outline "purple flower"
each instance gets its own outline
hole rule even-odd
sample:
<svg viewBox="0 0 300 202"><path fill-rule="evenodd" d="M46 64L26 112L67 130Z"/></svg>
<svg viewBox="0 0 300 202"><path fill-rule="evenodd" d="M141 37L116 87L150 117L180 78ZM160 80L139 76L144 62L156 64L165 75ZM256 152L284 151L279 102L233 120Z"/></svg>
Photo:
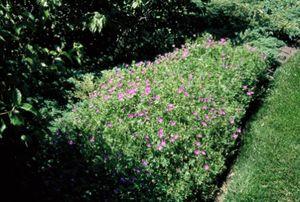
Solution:
<svg viewBox="0 0 300 202"><path fill-rule="evenodd" d="M183 86L181 86L178 88L178 92L179 94L184 92L184 90L185 90Z"/></svg>
<svg viewBox="0 0 300 202"><path fill-rule="evenodd" d="M167 108L167 112L168 110L169 112L173 110L174 109L174 105L172 104L168 104Z"/></svg>
<svg viewBox="0 0 300 202"><path fill-rule="evenodd" d="M128 118L134 118L135 116L135 114L128 114Z"/></svg>
<svg viewBox="0 0 300 202"><path fill-rule="evenodd" d="M162 123L163 122L163 118L161 117L159 117L158 120L159 123Z"/></svg>
<svg viewBox="0 0 300 202"><path fill-rule="evenodd" d="M118 96L119 101L123 101L124 97L124 94L123 93L119 93Z"/></svg>
<svg viewBox="0 0 300 202"><path fill-rule="evenodd" d="M186 59L184 58L188 57L189 53L189 51L186 47L183 51L182 55L182 59Z"/></svg>
<svg viewBox="0 0 300 202"><path fill-rule="evenodd" d="M244 90L247 90L248 88L247 84L246 86L245 84L243 87Z"/></svg>
<svg viewBox="0 0 300 202"><path fill-rule="evenodd" d="M219 112L220 115L226 115L226 111L225 113L224 109L221 109Z"/></svg>
<svg viewBox="0 0 300 202"><path fill-rule="evenodd" d="M68 143L69 145L73 145L74 143L74 141L73 140L69 140Z"/></svg>
<svg viewBox="0 0 300 202"><path fill-rule="evenodd" d="M201 153L202 155L206 155L207 154L205 150L202 150Z"/></svg>
<svg viewBox="0 0 300 202"><path fill-rule="evenodd" d="M145 90L145 94L148 95L151 93L151 89L150 86L146 86Z"/></svg>
<svg viewBox="0 0 300 202"><path fill-rule="evenodd" d="M160 100L160 96L158 95L156 95L152 98L157 101Z"/></svg>
<svg viewBox="0 0 300 202"><path fill-rule="evenodd" d="M238 134L237 133L233 133L232 136L232 137L235 141L238 137Z"/></svg>
<svg viewBox="0 0 300 202"><path fill-rule="evenodd" d="M147 161L143 159L142 158L142 163L145 167L148 166L148 161Z"/></svg>
<svg viewBox="0 0 300 202"><path fill-rule="evenodd" d="M196 149L195 151L194 149L194 153L197 157L200 153L200 151Z"/></svg>
<svg viewBox="0 0 300 202"><path fill-rule="evenodd" d="M221 38L219 44L223 45L226 44L227 40L225 38Z"/></svg>
<svg viewBox="0 0 300 202"><path fill-rule="evenodd" d="M237 133L241 133L241 128L238 128L237 131Z"/></svg>
<svg viewBox="0 0 300 202"><path fill-rule="evenodd" d="M163 128L161 128L158 130L158 134L159 138L162 138L164 133Z"/></svg>
<svg viewBox="0 0 300 202"><path fill-rule="evenodd" d="M133 96L137 93L137 89L130 89L126 91L127 93L128 94L132 96Z"/></svg>
<svg viewBox="0 0 300 202"><path fill-rule="evenodd" d="M201 145L201 143L197 141L196 143L195 141L195 145L198 147L202 146Z"/></svg>
<svg viewBox="0 0 300 202"><path fill-rule="evenodd" d="M160 144L163 148L164 147L166 146L166 141L164 140L162 140Z"/></svg>
<svg viewBox="0 0 300 202"><path fill-rule="evenodd" d="M206 163L203 167L205 171L206 169L206 171L210 169L209 165L207 164Z"/></svg>
<svg viewBox="0 0 300 202"><path fill-rule="evenodd" d="M204 121L202 121L201 124L202 126L207 127L208 126L206 122Z"/></svg>
<svg viewBox="0 0 300 202"><path fill-rule="evenodd" d="M251 96L255 93L252 91L248 91L247 94L249 96Z"/></svg>
<svg viewBox="0 0 300 202"><path fill-rule="evenodd" d="M180 135L176 134L172 136L170 142L174 143L179 137L179 136Z"/></svg>
<svg viewBox="0 0 300 202"><path fill-rule="evenodd" d="M174 121L170 121L170 123L168 123L172 126L175 126L176 124L176 122Z"/></svg>

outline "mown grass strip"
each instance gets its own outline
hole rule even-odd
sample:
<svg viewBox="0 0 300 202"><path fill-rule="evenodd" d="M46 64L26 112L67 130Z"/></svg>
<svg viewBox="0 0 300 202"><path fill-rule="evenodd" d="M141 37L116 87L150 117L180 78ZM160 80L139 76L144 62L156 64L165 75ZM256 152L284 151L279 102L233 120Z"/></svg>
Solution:
<svg viewBox="0 0 300 202"><path fill-rule="evenodd" d="M300 168L299 170L300 160L299 156L300 150L300 93L299 89L300 83L300 55L299 53L287 63L278 69L275 75L275 82L270 96L258 113L249 124L249 128L244 137L244 144L236 164L233 169L234 176L231 179L227 188L227 192L224 196L224 201L298 201L300 198Z"/></svg>

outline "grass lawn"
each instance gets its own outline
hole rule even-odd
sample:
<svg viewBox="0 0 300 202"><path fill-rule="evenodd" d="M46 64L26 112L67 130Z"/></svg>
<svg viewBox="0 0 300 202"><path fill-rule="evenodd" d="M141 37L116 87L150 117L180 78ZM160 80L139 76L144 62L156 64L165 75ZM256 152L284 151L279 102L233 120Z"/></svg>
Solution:
<svg viewBox="0 0 300 202"><path fill-rule="evenodd" d="M233 176L230 181L224 196L224 201L300 201L300 104L300 55L299 53L278 69L275 75L275 81L272 89L271 94L257 114L250 123L244 137L242 150L233 169Z"/></svg>

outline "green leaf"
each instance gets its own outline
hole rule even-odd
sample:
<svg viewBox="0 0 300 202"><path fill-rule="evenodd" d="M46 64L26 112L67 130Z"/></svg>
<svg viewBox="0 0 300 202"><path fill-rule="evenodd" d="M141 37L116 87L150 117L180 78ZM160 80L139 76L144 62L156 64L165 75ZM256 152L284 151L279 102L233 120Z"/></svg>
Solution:
<svg viewBox="0 0 300 202"><path fill-rule="evenodd" d="M28 103L24 103L21 107L20 105L20 108L26 111L31 111L33 107L32 105Z"/></svg>
<svg viewBox="0 0 300 202"><path fill-rule="evenodd" d="M2 138L2 134L7 127L6 126L6 125L2 119L0 119L0 138Z"/></svg>
<svg viewBox="0 0 300 202"><path fill-rule="evenodd" d="M15 89L13 93L13 98L12 96L13 100L14 105L20 105L22 101L22 95L19 89Z"/></svg>
<svg viewBox="0 0 300 202"><path fill-rule="evenodd" d="M28 103L24 103L19 107L25 111L33 113L35 115L37 115L36 109L35 111L33 107L31 104Z"/></svg>
<svg viewBox="0 0 300 202"><path fill-rule="evenodd" d="M13 113L9 113L9 118L12 125L17 126L23 125L24 123L23 119L19 116Z"/></svg>

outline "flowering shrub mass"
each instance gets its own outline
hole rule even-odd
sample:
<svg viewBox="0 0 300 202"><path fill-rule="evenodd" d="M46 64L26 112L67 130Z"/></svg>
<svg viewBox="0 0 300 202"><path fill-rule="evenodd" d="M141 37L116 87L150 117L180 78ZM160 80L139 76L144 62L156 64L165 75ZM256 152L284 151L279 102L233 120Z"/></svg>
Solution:
<svg viewBox="0 0 300 202"><path fill-rule="evenodd" d="M111 177L111 185L105 185L106 182L98 182L99 186L110 186L112 190L111 197L117 199L161 200L178 201L197 198L207 200L211 198L215 189L215 178L225 169L225 161L241 132L239 124L256 90L257 79L266 71L266 64L262 55L244 47L232 47L226 39L216 41L201 38L194 42L163 56L158 57L154 62L139 62L127 67L105 71L95 90L89 94L89 98L81 101L72 107L72 109L54 122L53 127L57 131L46 139L53 147L59 147L58 140L63 135L66 147L77 148L84 157L84 161L95 168L104 168ZM85 185L83 192L89 191L90 195L94 194L91 187Z"/></svg>

